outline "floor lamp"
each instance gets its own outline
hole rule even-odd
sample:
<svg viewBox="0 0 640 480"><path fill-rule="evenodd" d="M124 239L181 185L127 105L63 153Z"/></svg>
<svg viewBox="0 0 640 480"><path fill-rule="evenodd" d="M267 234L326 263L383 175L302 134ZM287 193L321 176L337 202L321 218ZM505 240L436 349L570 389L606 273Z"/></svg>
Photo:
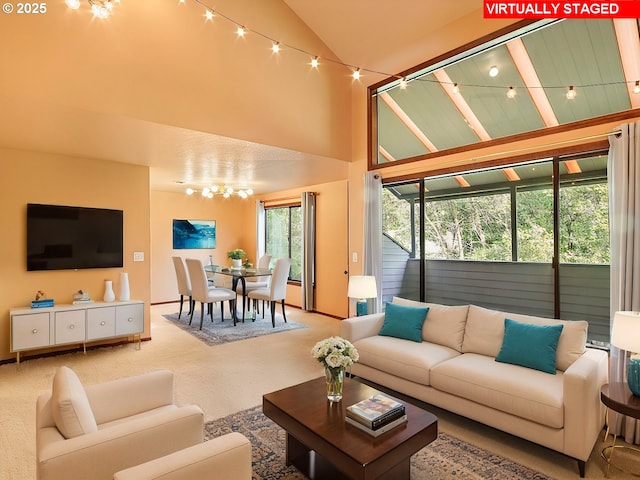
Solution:
<svg viewBox="0 0 640 480"><path fill-rule="evenodd" d="M350 276L348 286L348 297L357 300L356 308L357 316L360 316L368 314L367 302L366 299L371 298L377 298L377 290L376 281L374 276Z"/></svg>

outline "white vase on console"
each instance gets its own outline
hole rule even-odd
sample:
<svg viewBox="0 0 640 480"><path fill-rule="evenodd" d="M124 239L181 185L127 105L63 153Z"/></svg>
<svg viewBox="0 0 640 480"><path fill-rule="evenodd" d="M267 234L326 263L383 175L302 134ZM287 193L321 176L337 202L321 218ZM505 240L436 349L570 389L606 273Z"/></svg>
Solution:
<svg viewBox="0 0 640 480"><path fill-rule="evenodd" d="M113 284L111 280L105 280L105 291L103 299L106 302L113 302L115 299L115 294L113 288Z"/></svg>
<svg viewBox="0 0 640 480"><path fill-rule="evenodd" d="M242 259L232 259L232 268L235 269L241 269L242 267Z"/></svg>
<svg viewBox="0 0 640 480"><path fill-rule="evenodd" d="M120 275L120 286L119 301L130 301L130 291L128 273L122 272Z"/></svg>

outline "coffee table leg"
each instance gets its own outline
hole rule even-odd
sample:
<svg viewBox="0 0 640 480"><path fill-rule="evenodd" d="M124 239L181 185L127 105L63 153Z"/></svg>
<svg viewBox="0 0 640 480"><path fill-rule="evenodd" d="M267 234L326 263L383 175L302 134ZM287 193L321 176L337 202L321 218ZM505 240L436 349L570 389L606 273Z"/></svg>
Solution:
<svg viewBox="0 0 640 480"><path fill-rule="evenodd" d="M310 451L310 449L304 445L295 438L291 434L287 433L286 442L286 465L288 466L294 464L294 460L304 455L307 455Z"/></svg>

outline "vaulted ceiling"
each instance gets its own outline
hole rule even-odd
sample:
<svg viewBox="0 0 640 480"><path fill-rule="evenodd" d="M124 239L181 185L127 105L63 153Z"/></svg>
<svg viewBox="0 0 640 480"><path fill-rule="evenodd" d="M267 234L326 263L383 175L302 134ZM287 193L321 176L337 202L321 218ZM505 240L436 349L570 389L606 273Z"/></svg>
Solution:
<svg viewBox="0 0 640 480"><path fill-rule="evenodd" d="M44 15L4 14L0 39L0 146L147 165L150 169L152 189L179 191L182 182L206 184L229 180L263 193L346 178L351 152L350 96L353 84L343 66L356 65L383 73L366 75L355 88L363 88L398 69L429 58L414 50L437 32L444 44L458 46L475 38L472 33L451 28L459 19L482 18L482 1L407 0L391 8L387 2L328 0L268 0L256 3L246 0L187 0L180 7L177 0L121 0L113 21L92 20L86 0L80 0L81 9L72 12L60 1L48 4ZM544 124L538 100L525 92L522 64L508 47L503 46L414 80L406 90L385 92L392 101L381 104L381 121L386 122L380 145L396 160L430 151L389 106L395 103L438 150L483 139L467 125L469 121L448 93L442 73L461 86L459 95L492 138ZM612 28L593 24L578 32L581 44L587 44L589 55L583 56L565 34L534 41L522 39L542 86L598 83L596 94L581 88L569 109L562 89L543 89L559 123L609 109L629 108L621 86L602 87L603 82L620 79L621 69ZM286 31L283 43L315 52L342 65L323 63L318 75L293 63L292 52L284 52L280 60L264 54L264 34L274 38ZM208 24L202 12L209 6L255 30L246 41L233 40L229 23L219 18ZM494 89L474 90L473 84L487 85L486 67L498 63L501 71ZM503 86L516 85L518 97L506 101ZM322 74L332 70L331 80ZM335 104L327 108L327 98Z"/></svg>

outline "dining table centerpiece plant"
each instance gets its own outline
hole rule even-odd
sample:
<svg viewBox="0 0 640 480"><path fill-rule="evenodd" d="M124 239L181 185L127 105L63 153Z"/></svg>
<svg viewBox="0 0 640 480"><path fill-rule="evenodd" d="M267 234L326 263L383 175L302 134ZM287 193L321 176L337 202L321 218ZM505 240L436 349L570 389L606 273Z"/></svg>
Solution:
<svg viewBox="0 0 640 480"><path fill-rule="evenodd" d="M359 355L357 350L353 344L344 338L337 336L333 336L316 343L311 352L313 357L319 361L324 366L327 385L327 397L332 402L337 402L341 400L343 388L345 369L359 360Z"/></svg>
<svg viewBox="0 0 640 480"><path fill-rule="evenodd" d="M227 252L227 256L232 260L232 264L233 268L241 268L242 264L242 260L245 258L246 254L244 250L242 249L232 249Z"/></svg>

